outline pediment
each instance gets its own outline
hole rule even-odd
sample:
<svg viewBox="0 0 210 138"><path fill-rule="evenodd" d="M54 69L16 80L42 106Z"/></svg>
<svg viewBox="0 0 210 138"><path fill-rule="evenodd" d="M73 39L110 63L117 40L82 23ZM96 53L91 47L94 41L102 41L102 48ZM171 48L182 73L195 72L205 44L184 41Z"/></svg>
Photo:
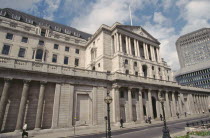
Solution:
<svg viewBox="0 0 210 138"><path fill-rule="evenodd" d="M120 27L123 29L125 29L134 33L143 37L151 40L154 41L158 42L157 39L156 39L144 29L140 26L131 26L121 25Z"/></svg>

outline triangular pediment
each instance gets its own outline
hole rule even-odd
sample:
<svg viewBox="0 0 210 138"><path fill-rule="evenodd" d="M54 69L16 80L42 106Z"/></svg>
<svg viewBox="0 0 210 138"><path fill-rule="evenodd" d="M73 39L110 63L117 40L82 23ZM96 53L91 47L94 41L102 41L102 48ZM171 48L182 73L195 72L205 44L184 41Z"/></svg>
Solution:
<svg viewBox="0 0 210 138"><path fill-rule="evenodd" d="M158 42L157 39L156 39L144 29L140 26L132 26L124 25L120 25L120 28L125 29L134 33L143 37L151 40L154 41Z"/></svg>

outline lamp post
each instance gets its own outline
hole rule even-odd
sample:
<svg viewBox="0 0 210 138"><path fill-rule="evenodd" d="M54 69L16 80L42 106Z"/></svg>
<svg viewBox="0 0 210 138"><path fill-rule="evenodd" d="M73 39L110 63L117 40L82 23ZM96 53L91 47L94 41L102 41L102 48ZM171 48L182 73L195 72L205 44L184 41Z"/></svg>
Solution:
<svg viewBox="0 0 210 138"><path fill-rule="evenodd" d="M165 100L163 96L163 93L159 92L161 93L158 95L160 103L161 103L163 115L163 119L164 125L162 130L163 134L162 138L171 138L170 135L169 130L166 124L165 112L164 107L164 102Z"/></svg>
<svg viewBox="0 0 210 138"><path fill-rule="evenodd" d="M109 94L109 93L108 91L106 98L105 96L104 100L107 105L107 114L108 128L108 138L111 138L111 132L110 119L110 103L112 102L112 98Z"/></svg>

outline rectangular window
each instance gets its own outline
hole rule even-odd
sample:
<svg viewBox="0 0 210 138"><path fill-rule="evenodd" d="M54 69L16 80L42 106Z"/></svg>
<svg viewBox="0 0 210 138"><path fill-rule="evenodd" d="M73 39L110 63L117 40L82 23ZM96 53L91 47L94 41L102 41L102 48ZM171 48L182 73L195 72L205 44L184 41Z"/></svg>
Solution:
<svg viewBox="0 0 210 138"><path fill-rule="evenodd" d="M124 98L124 91L120 91L120 98Z"/></svg>
<svg viewBox="0 0 210 138"><path fill-rule="evenodd" d="M79 66L79 59L75 58L75 66Z"/></svg>
<svg viewBox="0 0 210 138"><path fill-rule="evenodd" d="M68 53L70 48L66 46L65 48L65 52L66 50Z"/></svg>
<svg viewBox="0 0 210 138"><path fill-rule="evenodd" d="M52 61L53 63L57 63L57 55L55 54L53 54Z"/></svg>
<svg viewBox="0 0 210 138"><path fill-rule="evenodd" d="M7 39L12 40L13 38L13 34L9 33L7 33L6 38Z"/></svg>
<svg viewBox="0 0 210 138"><path fill-rule="evenodd" d="M138 72L135 72L135 76L138 76Z"/></svg>
<svg viewBox="0 0 210 138"><path fill-rule="evenodd" d="M22 42L27 43L28 42L28 38L26 37L22 37L21 43Z"/></svg>
<svg viewBox="0 0 210 138"><path fill-rule="evenodd" d="M19 50L18 57L24 57L25 55L25 53L26 49L24 48L20 48Z"/></svg>
<svg viewBox="0 0 210 138"><path fill-rule="evenodd" d="M131 92L132 99L135 99L135 92Z"/></svg>
<svg viewBox="0 0 210 138"><path fill-rule="evenodd" d="M54 49L58 49L59 47L59 45L58 44L54 44Z"/></svg>
<svg viewBox="0 0 210 138"><path fill-rule="evenodd" d="M8 55L10 50L10 46L8 45L4 45L2 50L2 54L7 55Z"/></svg>
<svg viewBox="0 0 210 138"><path fill-rule="evenodd" d="M75 49L75 53L78 54L79 54L79 49Z"/></svg>
<svg viewBox="0 0 210 138"><path fill-rule="evenodd" d="M64 60L64 64L68 65L68 63L69 57L66 57L65 55Z"/></svg>
<svg viewBox="0 0 210 138"><path fill-rule="evenodd" d="M44 41L43 40L39 40L39 43L38 44L42 46L44 46Z"/></svg>

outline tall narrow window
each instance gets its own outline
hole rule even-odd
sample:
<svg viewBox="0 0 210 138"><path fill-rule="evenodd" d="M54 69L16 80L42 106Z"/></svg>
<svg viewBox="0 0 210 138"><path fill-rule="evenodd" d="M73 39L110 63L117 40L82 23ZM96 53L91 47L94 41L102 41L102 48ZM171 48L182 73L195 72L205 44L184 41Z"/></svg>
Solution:
<svg viewBox="0 0 210 138"><path fill-rule="evenodd" d="M8 45L4 45L2 50L2 54L7 55L8 55L10 50L10 46Z"/></svg>
<svg viewBox="0 0 210 138"><path fill-rule="evenodd" d="M54 49L58 49L59 47L59 45L58 44L54 44Z"/></svg>
<svg viewBox="0 0 210 138"><path fill-rule="evenodd" d="M57 55L55 54L53 54L52 61L54 63L58 62L57 61Z"/></svg>
<svg viewBox="0 0 210 138"><path fill-rule="evenodd" d="M19 50L18 57L24 57L25 55L25 51L26 49L24 48L20 48Z"/></svg>
<svg viewBox="0 0 210 138"><path fill-rule="evenodd" d="M79 54L79 49L75 49L75 53L78 54Z"/></svg>
<svg viewBox="0 0 210 138"><path fill-rule="evenodd" d="M67 45L65 48L66 53L67 52L69 52L69 48L70 49Z"/></svg>
<svg viewBox="0 0 210 138"><path fill-rule="evenodd" d="M64 60L64 64L68 65L68 63L69 57L66 57L65 55Z"/></svg>
<svg viewBox="0 0 210 138"><path fill-rule="evenodd" d="M79 66L79 59L75 58L75 66Z"/></svg>
<svg viewBox="0 0 210 138"><path fill-rule="evenodd" d="M12 40L13 38L13 34L9 33L7 33L6 38L7 39Z"/></svg>

